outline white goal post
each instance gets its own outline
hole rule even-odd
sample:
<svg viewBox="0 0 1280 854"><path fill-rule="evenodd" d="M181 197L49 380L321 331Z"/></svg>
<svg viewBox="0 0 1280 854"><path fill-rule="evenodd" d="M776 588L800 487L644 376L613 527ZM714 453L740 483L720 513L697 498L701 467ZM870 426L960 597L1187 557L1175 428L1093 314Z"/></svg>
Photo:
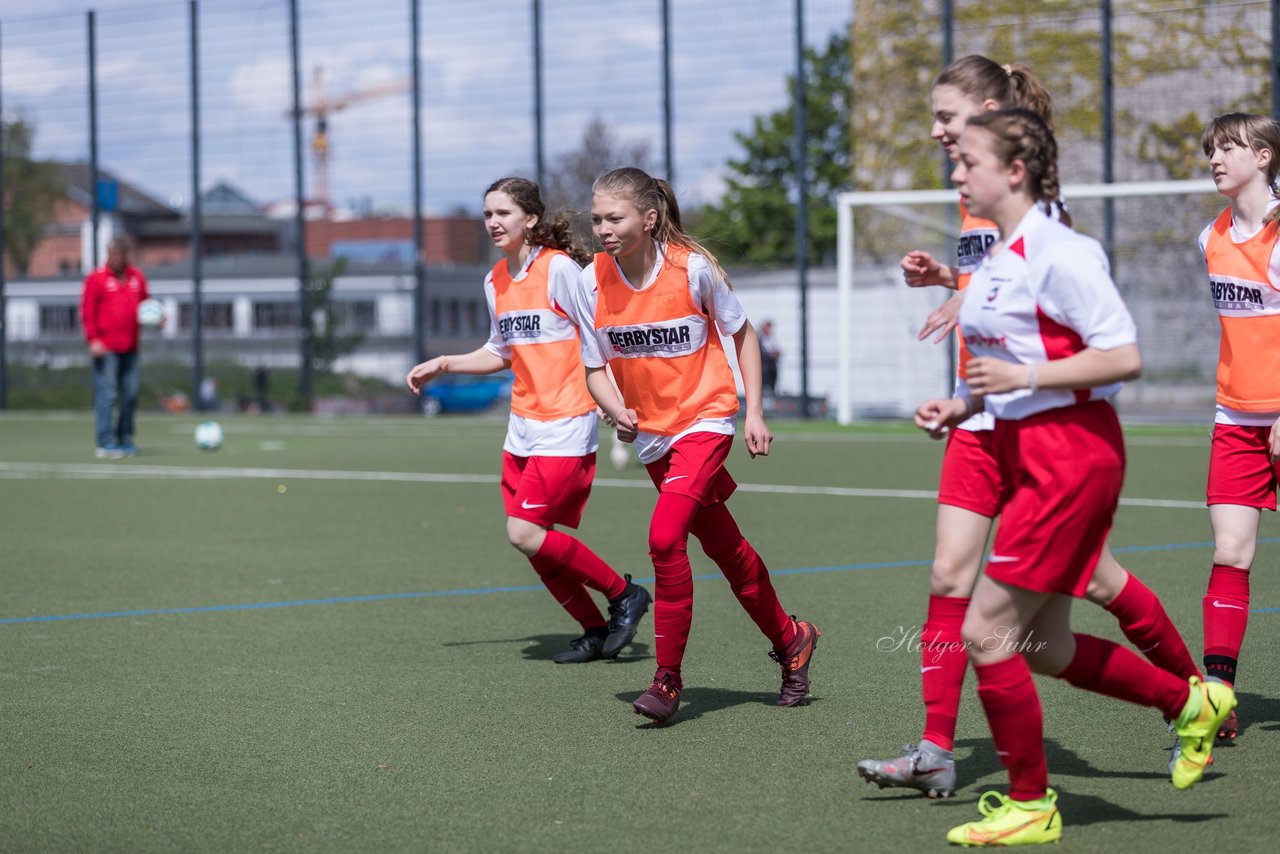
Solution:
<svg viewBox="0 0 1280 854"><path fill-rule="evenodd" d="M902 213L914 207L931 206L957 210L959 198L955 190L925 190L921 191L847 192L837 195L838 227L836 306L839 319L853 319L855 311L855 272L857 268L855 222L855 208L879 208L886 211L897 210L897 218L916 223L924 216ZM1227 202L1217 195L1215 185L1209 180L1070 185L1063 188L1063 196L1072 212L1076 227L1096 237L1101 237L1101 221L1082 222L1074 206L1080 202L1108 199L1146 199L1159 196L1213 196L1218 210ZM1116 234L1123 231L1126 239L1151 242L1158 229L1162 235L1173 229L1178 240L1194 245L1199 229L1207 223L1202 210L1212 206L1204 201L1193 211L1186 211L1188 222L1173 224L1164 218L1151 216L1152 210L1147 203L1123 221L1117 216ZM840 424L851 424L855 416L855 388L859 366L855 364L855 343L851 334L839 334L837 342L837 387L834 394L836 419ZM955 215L947 230L948 250L939 260L954 264L959 217ZM904 245L898 257L917 246ZM917 318L917 325L923 324L925 317ZM938 222L929 226L936 233Z"/></svg>

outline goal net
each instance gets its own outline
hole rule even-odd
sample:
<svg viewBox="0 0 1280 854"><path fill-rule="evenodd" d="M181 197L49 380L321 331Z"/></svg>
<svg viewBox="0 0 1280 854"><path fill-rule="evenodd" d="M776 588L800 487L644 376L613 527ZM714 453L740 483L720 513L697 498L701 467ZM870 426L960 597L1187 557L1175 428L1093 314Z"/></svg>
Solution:
<svg viewBox="0 0 1280 854"><path fill-rule="evenodd" d="M834 402L837 420L843 425L862 418L908 417L925 398L952 394L955 359L954 335L941 344L917 341L917 334L929 313L954 293L941 287L908 288L897 265L907 250L924 249L944 263L954 265L959 227L958 194L953 190L842 193L838 197L838 222ZM1065 186L1063 192L1075 228L1107 246L1113 276L1136 322L1144 361L1144 377L1126 387L1118 400L1121 408L1154 420L1207 417L1213 404L1219 332L1196 239L1203 228L1227 203L1210 181L1172 181Z"/></svg>

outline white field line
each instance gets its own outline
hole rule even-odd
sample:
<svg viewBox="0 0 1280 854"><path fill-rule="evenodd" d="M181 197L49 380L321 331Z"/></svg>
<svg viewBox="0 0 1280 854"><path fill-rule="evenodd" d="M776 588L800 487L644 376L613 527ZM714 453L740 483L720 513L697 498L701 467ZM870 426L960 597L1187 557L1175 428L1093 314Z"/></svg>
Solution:
<svg viewBox="0 0 1280 854"><path fill-rule="evenodd" d="M499 482L499 476L438 473L231 467L190 467L146 465L31 463L0 462L0 479L174 479L256 479L473 484L494 484ZM864 498L936 499L936 491L774 484L740 483L738 489L744 492L783 495L811 495ZM1120 503L1126 506L1204 510L1204 501L1121 498ZM649 481L611 478L596 478L594 486L653 490Z"/></svg>

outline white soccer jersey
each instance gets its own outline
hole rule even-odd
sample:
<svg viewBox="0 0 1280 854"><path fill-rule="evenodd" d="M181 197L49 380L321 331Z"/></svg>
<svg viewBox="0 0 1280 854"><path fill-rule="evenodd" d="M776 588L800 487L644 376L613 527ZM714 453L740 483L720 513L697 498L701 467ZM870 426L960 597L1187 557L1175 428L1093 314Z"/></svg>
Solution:
<svg viewBox="0 0 1280 854"><path fill-rule="evenodd" d="M1108 261L1099 243L1045 217L1034 208L1026 214L997 256L985 258L972 277L961 311L960 322L966 344L975 357L992 357L1019 364L1038 364L1071 356L1088 348L1108 350L1136 342L1136 327L1110 276ZM999 419L1018 420L1043 411L1111 397L1122 385L1118 383L1090 389L1072 390L1022 390L985 396L985 407Z"/></svg>
<svg viewBox="0 0 1280 854"><path fill-rule="evenodd" d="M523 417L512 412L510 416L504 450L518 456L582 456L596 451L598 447L598 420L594 412L546 421ZM495 291L491 271L484 280L484 291L490 317L490 336L484 348L508 362L512 359L512 340L520 335L520 331L512 328L512 324L497 316ZM557 255L551 259L548 270L548 295L554 305L556 293L568 287L575 287L581 270L570 257ZM542 323L552 330L552 324L562 324L566 328L555 327L557 340L573 332L568 322L551 312L544 312L548 317ZM540 250L534 247L519 273L511 278L517 281L524 279Z"/></svg>
<svg viewBox="0 0 1280 854"><path fill-rule="evenodd" d="M584 365L589 368L604 367L615 350L604 330L595 330L597 291L594 261L584 269L571 292L552 292L553 299L578 324ZM731 289L700 254L690 252L687 263L690 294L695 304L702 307L721 335L731 336L741 329L747 321L746 312ZM680 438L695 432L712 432L733 436L736 431L736 416L723 419L702 419L675 436L662 436L640 432L635 442L639 459L646 464L662 458ZM664 263L664 247L655 242L657 250L655 262L640 291L654 283ZM618 277L626 283L626 277L618 266ZM610 263L617 264L616 259L610 259Z"/></svg>
<svg viewBox="0 0 1280 854"><path fill-rule="evenodd" d="M982 261L988 249L999 240L999 231L993 222L972 216L962 201L961 206L961 234L957 244L957 268L961 274L961 281L957 283L959 290L967 288L969 279ZM955 428L976 433L994 429L995 418L988 410L975 413ZM1037 204L1033 207L1055 222L1060 220L1065 204L1060 197L1057 203L1047 207ZM967 397L972 393L963 376L964 370L962 364L956 375L953 397ZM965 359L971 355L966 347L961 347L958 354L959 359Z"/></svg>

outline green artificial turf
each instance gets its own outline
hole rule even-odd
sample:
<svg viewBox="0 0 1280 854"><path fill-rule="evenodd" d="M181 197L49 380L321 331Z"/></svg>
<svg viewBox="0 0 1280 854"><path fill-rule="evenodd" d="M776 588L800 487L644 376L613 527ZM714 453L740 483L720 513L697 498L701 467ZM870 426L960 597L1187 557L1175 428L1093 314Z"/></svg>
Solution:
<svg viewBox="0 0 1280 854"><path fill-rule="evenodd" d="M695 546L695 614L680 714L668 728L648 727L628 705L653 674L651 618L617 662L557 667L549 658L578 633L505 538L497 479L505 419L222 417L227 442L219 453L200 453L190 437L197 419L143 414L135 460L94 461L90 415L0 415L0 524L5 535L0 588L0 851L581 852L602 850L773 851L942 851L948 826L975 818L978 795L1005 782L968 676L957 737L961 791L944 803L863 784L852 771L859 758L887 758L920 735L919 656L880 640L908 634L923 620L933 544L934 502L941 446L896 425L851 428L778 423L774 454L752 461L737 447L729 467L743 488L729 506L770 567L783 606L822 629L809 707L774 708L779 676L763 639ZM1280 668L1272 654L1280 618L1279 546L1260 545L1240 684L1243 733L1192 791L1176 792L1166 779L1168 736L1158 713L1041 679L1050 772L1064 816L1063 850L1173 851L1200 844L1241 851L1269 847L1270 769L1280 763ZM1188 502L1188 507L1123 506L1112 539L1121 561L1155 589L1199 658L1200 606L1212 549L1202 501L1208 430L1132 429L1126 498ZM645 535L655 496L641 469L613 472L605 454L579 536L609 562L651 585ZM1083 602L1075 608L1076 629L1122 640L1111 616ZM427 474L471 476L473 483L426 479ZM1268 513L1262 536L1280 534Z"/></svg>

